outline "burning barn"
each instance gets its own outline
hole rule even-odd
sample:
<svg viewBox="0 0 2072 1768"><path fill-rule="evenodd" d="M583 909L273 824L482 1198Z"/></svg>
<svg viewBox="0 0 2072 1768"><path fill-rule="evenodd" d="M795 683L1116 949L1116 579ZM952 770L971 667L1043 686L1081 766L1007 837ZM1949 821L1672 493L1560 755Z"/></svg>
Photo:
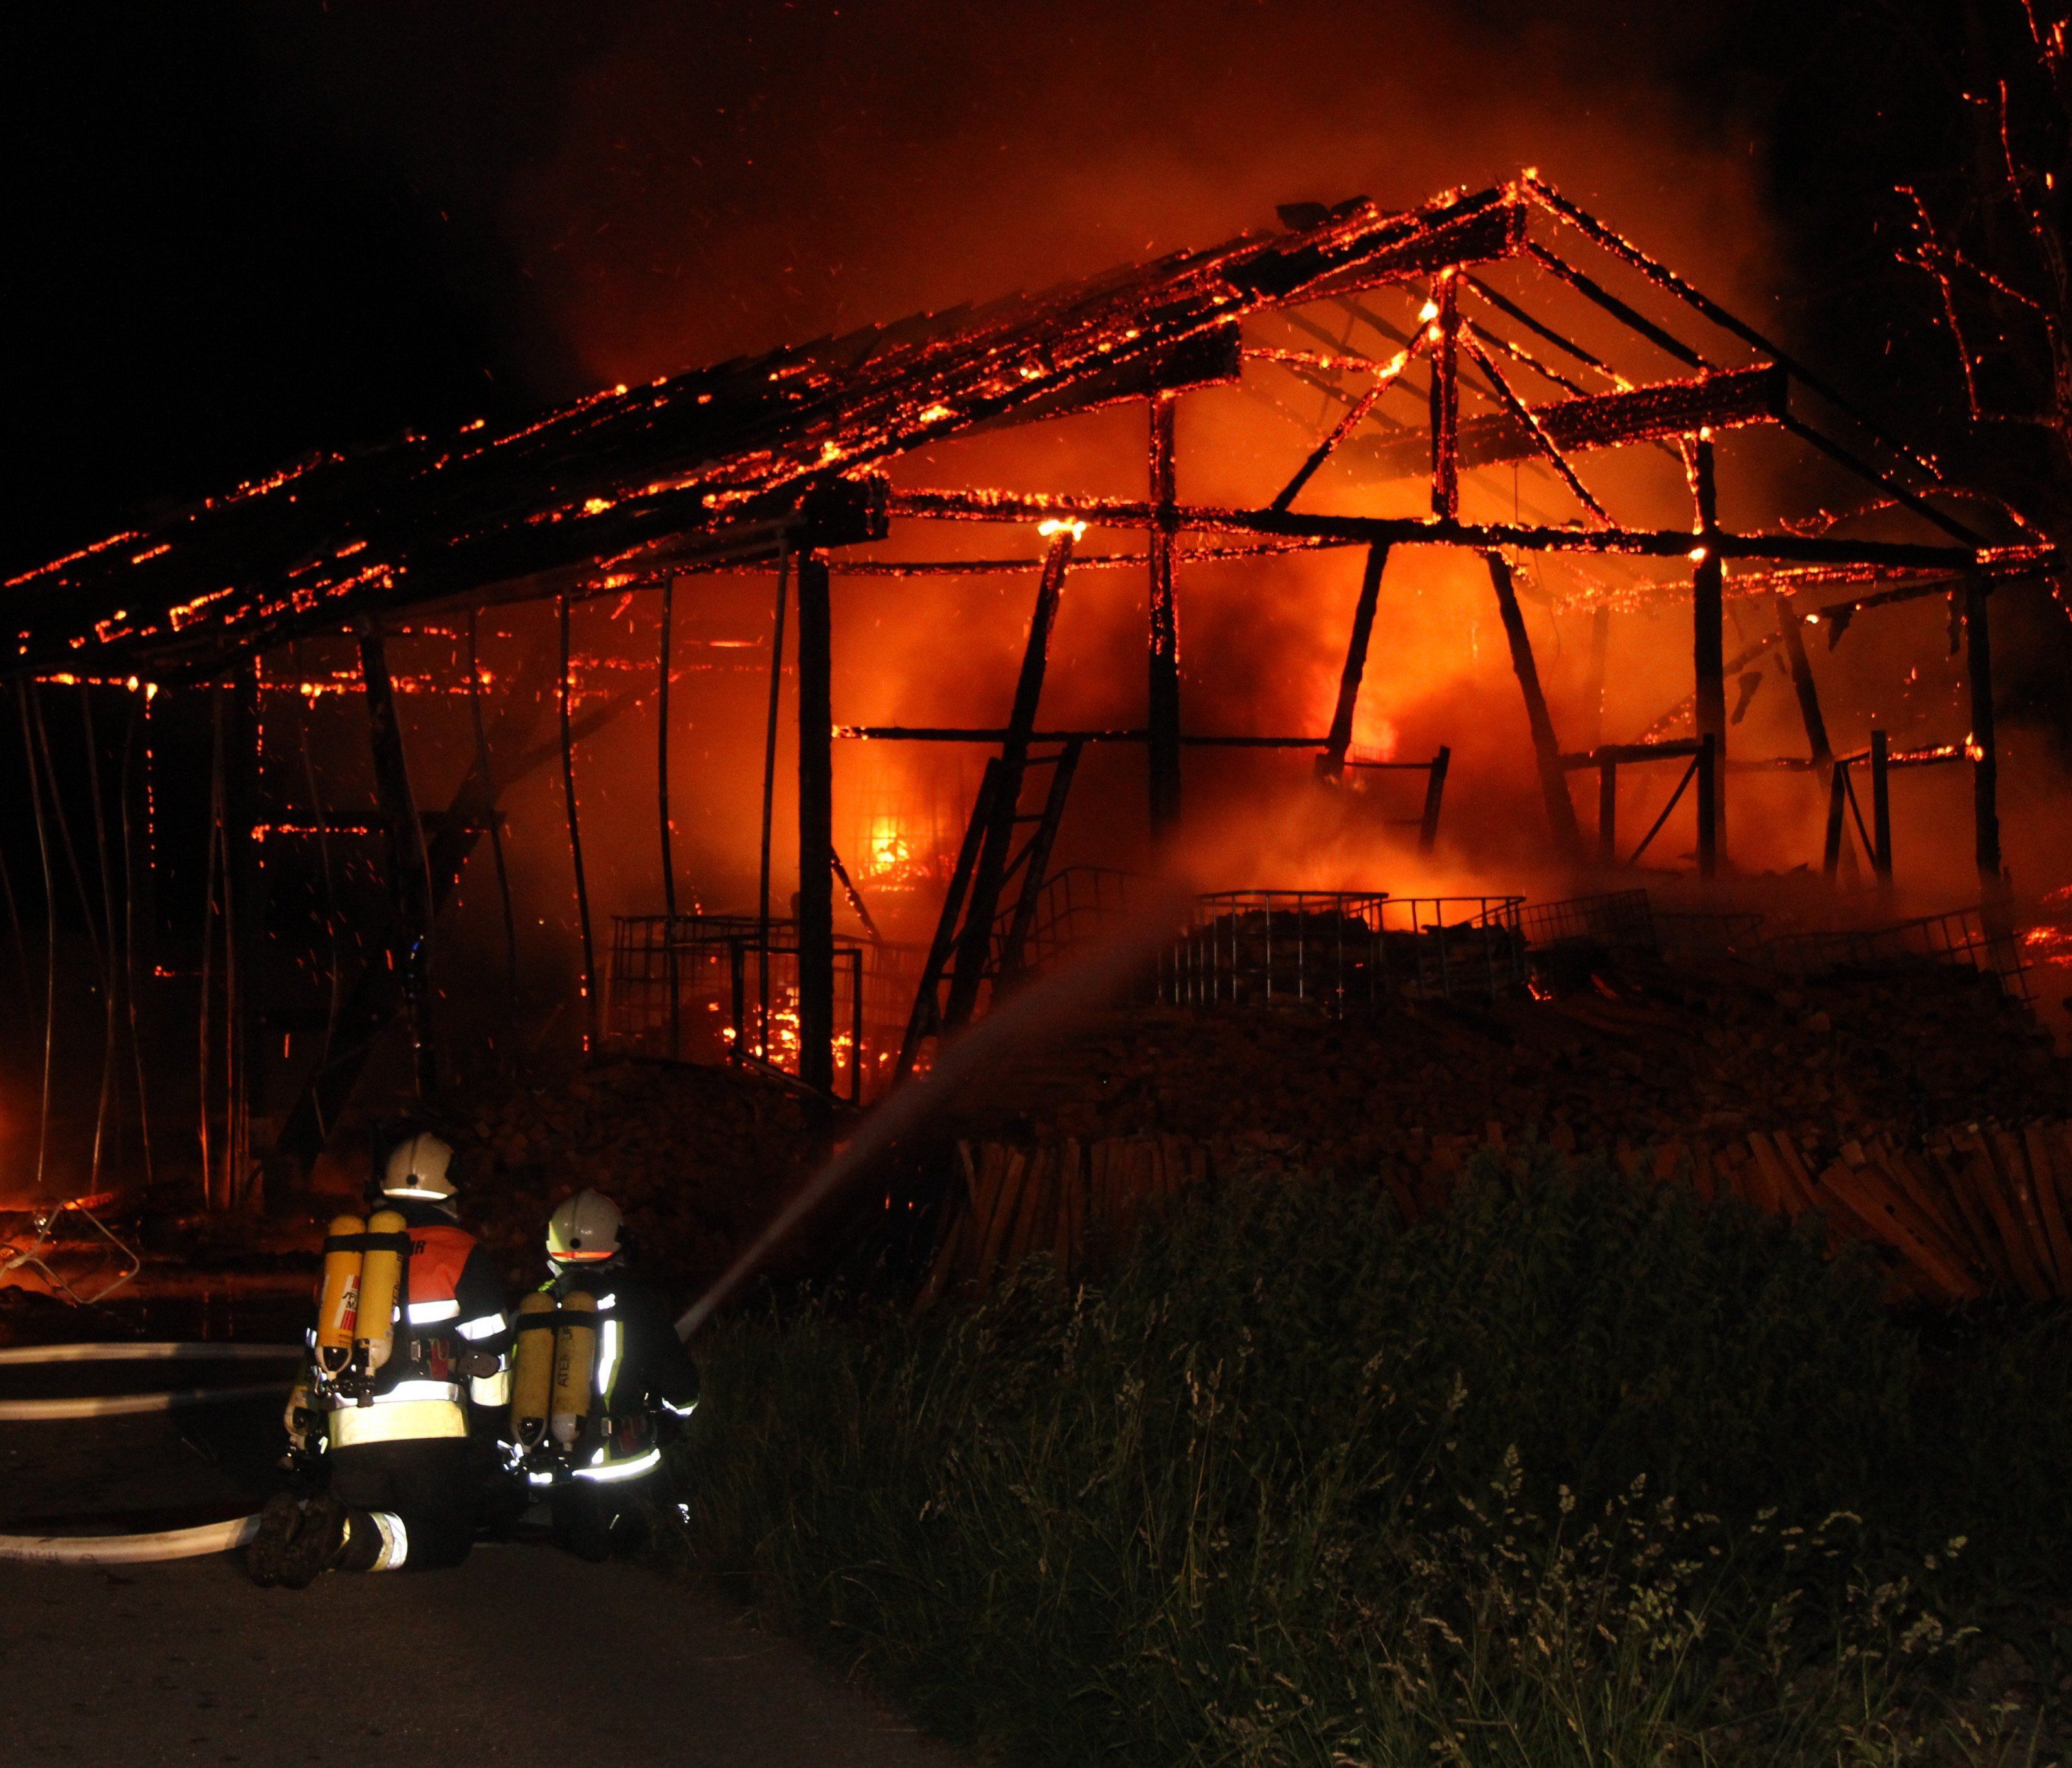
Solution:
<svg viewBox="0 0 2072 1768"><path fill-rule="evenodd" d="M2054 569L2047 545L1941 495L1932 463L1747 324L1534 175L1395 212L1363 201L1284 208L1279 228L1036 295L955 309L595 395L532 418L309 458L10 579L19 740L8 896L31 1017L9 1093L10 1170L46 1199L199 1166L199 1195L228 1205L314 1162L337 1125L548 1039L780 1069L808 1092L864 1096L1116 911L1133 874L1169 861L1217 891L1174 957L1176 998L1222 987L1220 952L1263 940L1265 985L1368 987L1433 929L1496 987L1521 982L1519 898L1449 841L1462 805L1491 794L1495 861L1534 880L1606 878L1685 841L1704 878L1729 861L1893 869L1889 774L1906 765L1967 771L1975 870L1989 894L2002 877L1989 619L1995 587ZM1815 664L1854 619L1945 598L1961 692L1911 726L1844 737ZM1411 660L1489 648L1493 669L1407 713L1398 694ZM1625 670L1622 625L1676 639Z"/></svg>

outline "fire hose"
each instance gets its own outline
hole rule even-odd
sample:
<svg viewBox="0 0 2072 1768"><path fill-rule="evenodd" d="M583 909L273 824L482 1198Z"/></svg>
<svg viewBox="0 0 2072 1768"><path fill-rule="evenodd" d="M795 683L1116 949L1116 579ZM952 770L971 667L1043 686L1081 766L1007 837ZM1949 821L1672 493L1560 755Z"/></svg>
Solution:
<svg viewBox="0 0 2072 1768"><path fill-rule="evenodd" d="M253 1515L211 1523L135 1534L74 1536L0 1535L0 1559L44 1563L120 1564L151 1563L213 1554L242 1547L256 1534L258 1517ZM301 1347L157 1341L143 1342L92 1342L0 1348L0 1365L36 1365L103 1361L275 1361L301 1355ZM141 1413L188 1405L230 1402L279 1394L280 1384L273 1383L76 1398L0 1400L0 1422L58 1420Z"/></svg>
<svg viewBox="0 0 2072 1768"><path fill-rule="evenodd" d="M0 1559L43 1563L120 1564L150 1563L204 1556L232 1550L249 1544L258 1529L257 1514L218 1523L146 1533L93 1536L47 1536L0 1535Z"/></svg>

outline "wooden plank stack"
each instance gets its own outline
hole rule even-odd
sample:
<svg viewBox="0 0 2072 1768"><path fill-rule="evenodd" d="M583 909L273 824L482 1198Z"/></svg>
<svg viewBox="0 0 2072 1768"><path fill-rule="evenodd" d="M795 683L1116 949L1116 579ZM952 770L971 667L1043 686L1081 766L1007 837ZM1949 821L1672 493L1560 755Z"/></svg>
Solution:
<svg viewBox="0 0 2072 1768"><path fill-rule="evenodd" d="M1166 1137L1107 1138L1086 1145L1070 1140L1023 1148L994 1142L958 1145L958 1181L944 1219L923 1298L928 1300L952 1285L985 1285L1034 1252L1048 1252L1063 1273L1071 1276L1121 1246L1137 1227L1208 1177L1211 1149L1204 1143Z"/></svg>
<svg viewBox="0 0 2072 1768"><path fill-rule="evenodd" d="M1760 1130L1722 1141L1671 1140L1640 1151L1622 1145L1614 1157L1626 1173L1659 1182L1688 1182L1708 1204L1731 1198L1763 1211L1795 1219L1817 1211L1835 1251L1852 1242L1869 1247L1888 1275L1892 1297L1949 1305L1995 1297L2038 1302L2072 1298L2072 1125L2045 1118L2013 1129L1987 1122L1934 1133L1910 1147L1894 1135L1850 1141L1823 1152L1815 1135ZM1032 1252L1047 1252L1065 1276L1081 1275L1124 1244L1130 1233L1219 1170L1304 1168L1303 1149L1286 1137L1193 1140L1166 1135L1017 1145L993 1142L959 1144L960 1179L944 1218L923 1299L960 1285L986 1286ZM1476 1153L1506 1153L1503 1129L1493 1122L1482 1137L1430 1137L1410 1177L1385 1170L1379 1182L1404 1219L1412 1223L1442 1208Z"/></svg>

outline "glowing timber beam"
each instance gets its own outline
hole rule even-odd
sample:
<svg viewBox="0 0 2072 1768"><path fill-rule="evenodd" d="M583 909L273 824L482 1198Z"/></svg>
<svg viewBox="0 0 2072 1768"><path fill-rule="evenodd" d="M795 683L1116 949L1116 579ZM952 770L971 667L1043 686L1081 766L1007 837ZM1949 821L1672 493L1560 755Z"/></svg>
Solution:
<svg viewBox="0 0 2072 1768"><path fill-rule="evenodd" d="M1622 446L1758 422L1782 420L1788 384L1783 369L1765 365L1608 393L1556 401L1527 407L1548 442L1564 453ZM1457 459L1462 468L1534 458L1542 447L1527 425L1507 411L1460 421L1457 429ZM1347 449L1347 460L1383 478L1419 477L1429 471L1429 443L1420 432L1400 438L1372 438Z"/></svg>
<svg viewBox="0 0 2072 1768"><path fill-rule="evenodd" d="M1696 542L1689 530L1572 528L1515 524L1474 524L1433 516L1369 517L1179 504L1167 516L1177 532L1250 533L1305 539L1348 545L1384 543L1452 546L1485 553L1497 549L1621 554L1667 558L1688 557ZM1743 534L1720 531L1712 539L1721 558L1937 569L1986 575L2033 574L2057 569L2057 549L2046 545L1977 547L1785 534ZM1074 494L1030 495L993 491L909 490L890 494L890 514L914 519L1032 523L1054 517L1072 517L1106 528L1149 529L1161 524L1159 508L1149 502Z"/></svg>

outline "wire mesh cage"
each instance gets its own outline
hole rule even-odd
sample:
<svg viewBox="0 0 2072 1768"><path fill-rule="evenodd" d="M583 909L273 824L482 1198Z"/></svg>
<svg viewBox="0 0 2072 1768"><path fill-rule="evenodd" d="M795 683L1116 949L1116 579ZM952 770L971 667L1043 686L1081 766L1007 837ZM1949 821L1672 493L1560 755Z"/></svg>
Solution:
<svg viewBox="0 0 2072 1768"><path fill-rule="evenodd" d="M2027 1002L2033 997L2021 940L2004 915L1991 913L1983 906L1918 918L1881 928L1805 932L1779 935L1763 942L1757 950L1762 962L1782 973L1803 976L1845 968L1888 971L1925 962L1968 966L1996 978L2011 996Z"/></svg>
<svg viewBox="0 0 2072 1768"><path fill-rule="evenodd" d="M1651 900L1646 890L1635 890L1588 895L1523 906L1519 911L1519 927L1528 946L1536 948L1568 940L1587 940L1605 947L1652 951L1659 949L1659 938Z"/></svg>
<svg viewBox="0 0 2072 1768"><path fill-rule="evenodd" d="M1521 896L1390 897L1384 906L1383 952L1388 989L1398 994L1416 998L1494 1001L1524 988L1528 973L1527 943L1520 926Z"/></svg>
<svg viewBox="0 0 2072 1768"><path fill-rule="evenodd" d="M603 1033L607 1046L619 1054L707 1064L745 1059L797 1074L800 1048L796 924L747 915L615 916ZM835 939L836 1007L833 1043L835 1090L853 1099L862 1098L874 1067L866 1007L890 986L865 942L840 935Z"/></svg>
<svg viewBox="0 0 2072 1768"><path fill-rule="evenodd" d="M1257 890L1215 893L1197 898L1191 924L1161 959L1157 985L1161 1000L1179 1005L1296 1005L1339 1014L1365 1009L1388 997L1494 999L1524 985L1525 944L1518 925L1518 896L1392 898L1384 894Z"/></svg>
<svg viewBox="0 0 2072 1768"><path fill-rule="evenodd" d="M1083 865L1067 867L1049 876L1043 882L1022 952L1022 968L1036 971L1063 959L1095 940L1127 910L1135 874L1116 868ZM996 956L1005 944L1015 911L1009 907L996 917L993 932Z"/></svg>

